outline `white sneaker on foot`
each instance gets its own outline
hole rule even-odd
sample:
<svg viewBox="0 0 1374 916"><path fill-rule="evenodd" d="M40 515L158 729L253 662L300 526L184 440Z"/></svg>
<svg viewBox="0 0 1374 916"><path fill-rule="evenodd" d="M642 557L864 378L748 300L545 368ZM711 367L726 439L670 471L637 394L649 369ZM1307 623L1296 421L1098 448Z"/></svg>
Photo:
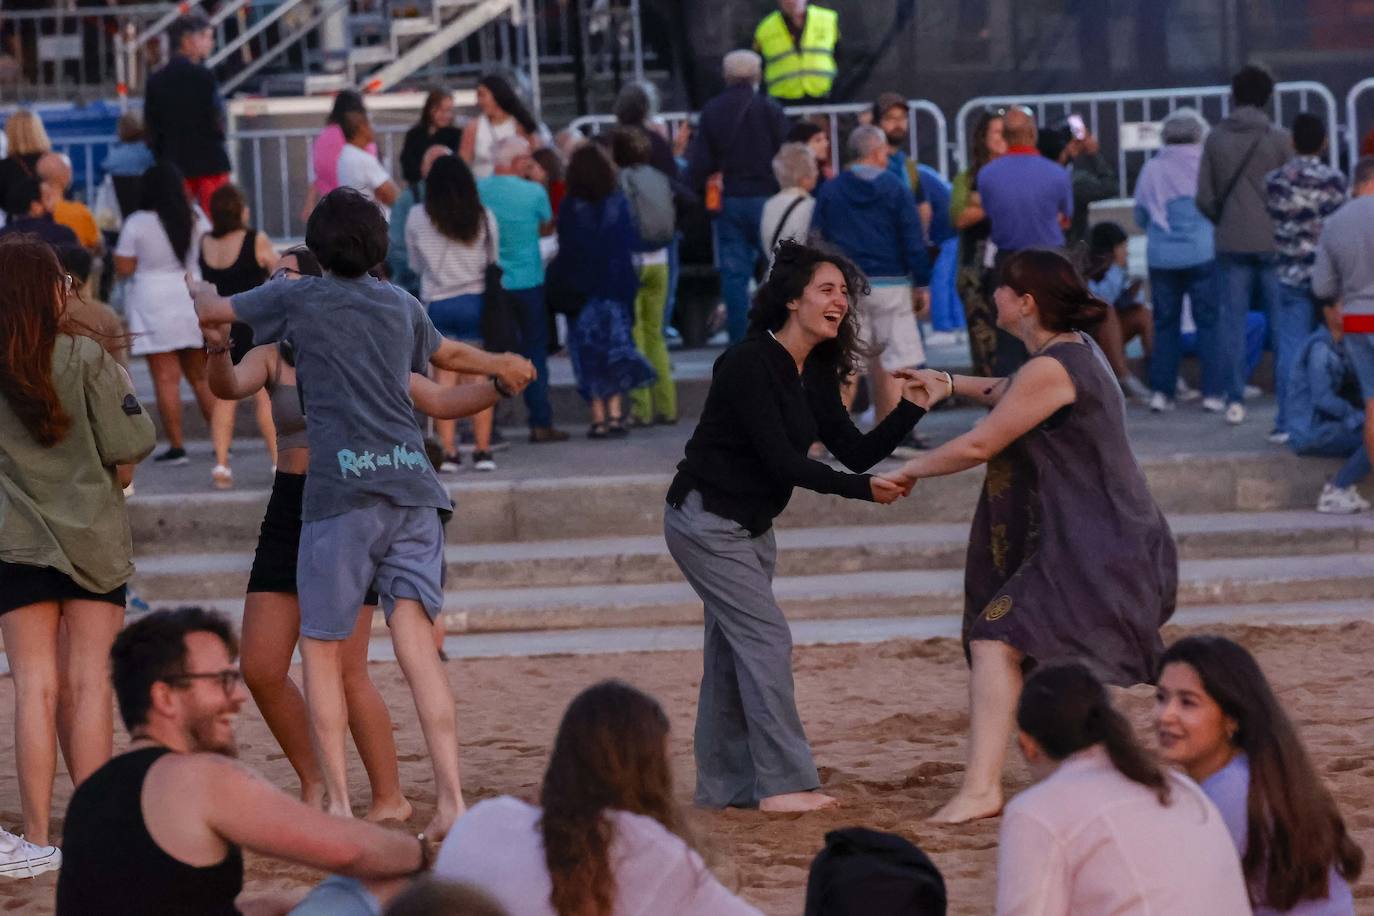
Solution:
<svg viewBox="0 0 1374 916"><path fill-rule="evenodd" d="M1250 400L1258 398L1263 395L1263 390L1258 386L1248 384L1244 386L1243 393L1244 399Z"/></svg>
<svg viewBox="0 0 1374 916"><path fill-rule="evenodd" d="M62 862L61 851L55 846L37 846L21 837L0 829L0 878L9 878L13 879L32 878L45 872L60 869Z"/></svg>
<svg viewBox="0 0 1374 916"><path fill-rule="evenodd" d="M1228 424L1234 425L1238 425L1244 421L1246 416L1246 411L1243 405L1239 403L1234 403L1226 406L1225 419Z"/></svg>
<svg viewBox="0 0 1374 916"><path fill-rule="evenodd" d="M1267 436L1267 441L1273 444L1282 445L1289 443L1290 435L1288 432L1277 429L1273 429Z"/></svg>
<svg viewBox="0 0 1374 916"><path fill-rule="evenodd" d="M1190 387L1187 382L1180 378L1177 382L1176 386L1175 399L1180 402L1188 403L1197 400L1201 398L1201 392Z"/></svg>
<svg viewBox="0 0 1374 916"><path fill-rule="evenodd" d="M1122 388L1127 397L1134 401L1145 402L1151 400L1151 390L1139 378L1133 375L1129 375L1119 381Z"/></svg>
<svg viewBox="0 0 1374 916"><path fill-rule="evenodd" d="M1175 405L1173 401L1169 400L1163 393L1155 392L1151 396L1149 402L1149 410L1153 413L1160 413L1173 410Z"/></svg>
<svg viewBox="0 0 1374 916"><path fill-rule="evenodd" d="M1339 488L1328 482L1323 488L1316 507L1316 512L1328 514L1353 514L1370 509L1370 504L1360 496L1354 487Z"/></svg>
<svg viewBox="0 0 1374 916"><path fill-rule="evenodd" d="M1222 413L1226 408L1226 404L1223 398L1217 397L1207 397L1202 400L1201 406L1204 411L1215 413Z"/></svg>

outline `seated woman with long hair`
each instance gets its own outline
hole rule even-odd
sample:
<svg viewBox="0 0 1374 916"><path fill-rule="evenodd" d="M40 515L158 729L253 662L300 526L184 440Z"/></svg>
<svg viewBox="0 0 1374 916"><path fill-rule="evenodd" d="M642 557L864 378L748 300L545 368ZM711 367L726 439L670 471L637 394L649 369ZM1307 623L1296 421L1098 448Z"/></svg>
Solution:
<svg viewBox="0 0 1374 916"><path fill-rule="evenodd" d="M677 916L742 916L759 912L734 896L711 875L693 846L674 796L667 740L670 723L657 701L624 682L608 680L586 689L572 701L559 728L541 790L541 808L504 796L480 802L459 819L440 848L434 871L437 878L463 882L486 892L508 911L528 916L628 916L632 914L673 914Z"/></svg>
<svg viewBox="0 0 1374 916"><path fill-rule="evenodd" d="M1017 710L1018 742L1036 784L1012 800L1006 807L999 838L997 914L1135 914L1157 916L1227 916L1251 913L1241 874L1230 851L1225 823L1195 783L1163 768L1137 742L1128 721L1113 707L1103 683L1081 662L1064 662L1038 667L1024 685Z"/></svg>
<svg viewBox="0 0 1374 916"><path fill-rule="evenodd" d="M1316 772L1289 718L1253 656L1241 646L1221 636L1197 636L1181 639L1166 650L1158 686L1155 723L1162 756L1188 773L1220 810L1238 851L1256 915L1290 913L1305 916L1345 916L1355 913L1350 885L1361 875L1365 854L1350 836L1333 797Z"/></svg>

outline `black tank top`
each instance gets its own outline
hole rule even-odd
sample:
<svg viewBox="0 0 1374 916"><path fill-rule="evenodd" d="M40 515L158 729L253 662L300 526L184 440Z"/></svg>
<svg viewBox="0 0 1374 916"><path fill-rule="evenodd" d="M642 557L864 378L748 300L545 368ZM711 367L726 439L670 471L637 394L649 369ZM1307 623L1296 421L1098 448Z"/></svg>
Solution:
<svg viewBox="0 0 1374 916"><path fill-rule="evenodd" d="M253 289L267 280L269 274L257 263L255 245L257 231L250 227L245 232L241 248L235 261L225 268L212 268L206 262L202 252L199 262L203 280L214 284L220 295L227 297Z"/></svg>
<svg viewBox="0 0 1374 916"><path fill-rule="evenodd" d="M238 914L234 903L243 885L243 863L240 849L232 844L223 861L208 867L192 867L168 855L147 832L141 809L141 790L150 767L171 750L154 746L116 756L87 779L73 794L66 815L62 846L63 864L57 883L56 916L165 916Z"/></svg>

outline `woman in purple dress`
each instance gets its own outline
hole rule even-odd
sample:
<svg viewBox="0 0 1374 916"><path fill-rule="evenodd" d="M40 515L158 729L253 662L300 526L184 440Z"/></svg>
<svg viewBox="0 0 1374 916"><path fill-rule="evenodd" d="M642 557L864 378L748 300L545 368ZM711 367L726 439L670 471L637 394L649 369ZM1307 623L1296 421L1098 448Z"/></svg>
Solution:
<svg viewBox="0 0 1374 916"><path fill-rule="evenodd" d="M1086 663L1105 683L1127 685L1154 681L1163 647L1158 630L1174 613L1178 560L1171 531L1150 493L1125 431L1123 396L1105 357L1085 331L1101 321L1109 306L1092 296L1075 267L1058 252L1030 249L1011 255L1001 269L994 296L998 326L1024 342L1032 358L1010 378L969 378L926 369L918 374L932 394L956 394L994 408L972 431L911 460L889 478L909 488L920 478L950 475L987 463L987 472L971 533L965 575L964 646L970 665L971 732L963 787L932 819L948 824L996 815L1002 808L1001 775L1023 677L1037 663L1073 659Z"/></svg>

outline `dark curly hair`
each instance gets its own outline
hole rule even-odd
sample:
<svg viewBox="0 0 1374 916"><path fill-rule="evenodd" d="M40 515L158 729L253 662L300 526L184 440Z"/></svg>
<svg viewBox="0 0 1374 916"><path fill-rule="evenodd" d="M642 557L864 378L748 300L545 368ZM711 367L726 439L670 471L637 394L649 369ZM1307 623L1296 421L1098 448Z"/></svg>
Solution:
<svg viewBox="0 0 1374 916"><path fill-rule="evenodd" d="M753 306L748 314L750 332L776 332L784 325L791 312L787 306L801 297L821 264L830 264L840 271L847 287L849 306L836 337L817 345L808 358L807 368L842 380L855 370L860 360L869 355L859 342L859 320L856 307L858 299L871 291L866 276L853 262L832 249L783 240L777 247L773 266L766 281L756 292Z"/></svg>
<svg viewBox="0 0 1374 916"><path fill-rule="evenodd" d="M542 817L540 825L552 887L550 903L559 916L610 916L614 908L617 884L609 853L615 834L607 812L617 810L650 817L691 845L681 812L673 798L673 782L667 745L669 721L658 701L621 680L605 680L583 691L570 704L559 727L541 790Z"/></svg>

